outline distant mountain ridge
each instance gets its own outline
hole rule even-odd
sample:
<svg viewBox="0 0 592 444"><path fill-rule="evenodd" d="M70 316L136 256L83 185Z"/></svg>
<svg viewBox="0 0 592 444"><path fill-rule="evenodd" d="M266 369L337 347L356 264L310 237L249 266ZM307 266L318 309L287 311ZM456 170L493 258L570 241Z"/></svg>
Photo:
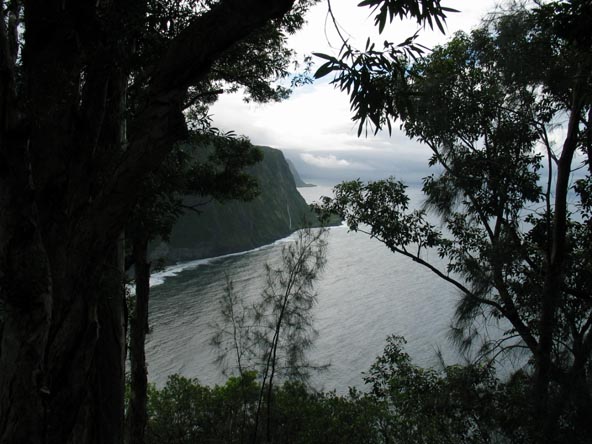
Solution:
<svg viewBox="0 0 592 444"><path fill-rule="evenodd" d="M296 188L296 181L289 165L281 151L268 147L259 147L263 153L263 160L248 170L259 181L260 195L250 202L230 201L223 203L213 201L203 205L201 213L188 212L181 216L174 227L168 243L163 242L153 250L152 257L164 257L168 263L184 261L216 256L253 249L287 236L305 224L316 224L316 217ZM186 201L189 205L206 201L203 197L188 196Z"/></svg>
<svg viewBox="0 0 592 444"><path fill-rule="evenodd" d="M291 160L286 158L286 160L293 177L295 181L296 187L314 187L317 185L306 183L302 180L294 164Z"/></svg>

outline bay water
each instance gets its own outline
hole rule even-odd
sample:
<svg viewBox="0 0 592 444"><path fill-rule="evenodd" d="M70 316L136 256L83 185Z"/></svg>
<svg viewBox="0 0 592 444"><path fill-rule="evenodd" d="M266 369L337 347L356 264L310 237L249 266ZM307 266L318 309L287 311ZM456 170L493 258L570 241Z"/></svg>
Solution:
<svg viewBox="0 0 592 444"><path fill-rule="evenodd" d="M363 388L362 374L382 352L387 335L405 336L407 343L406 350L416 364L427 367L440 366L439 351L447 365L456 362L459 358L449 340L448 335L458 293L452 285L442 280L420 265L390 251L378 241L364 234L349 232L345 226L331 228L328 235L327 267L315 287L318 293L318 303L314 310L314 320L319 336L308 355L310 362L330 365L326 371L312 375L312 387L344 393L349 386ZM146 343L149 380L161 387L173 373L198 379L203 384L221 384L227 379L215 361L217 350L210 343L217 323L221 322L220 303L228 278L233 281L234 290L247 300L253 300L262 292L265 279L264 263L276 264L280 263L282 246L293 238L289 237L252 251L175 265L153 275L150 306L150 332ZM298 189L308 202L316 201L322 195L331 195L331 186L319 186ZM414 206L420 203L420 190L410 190ZM428 259L438 262L437 255Z"/></svg>

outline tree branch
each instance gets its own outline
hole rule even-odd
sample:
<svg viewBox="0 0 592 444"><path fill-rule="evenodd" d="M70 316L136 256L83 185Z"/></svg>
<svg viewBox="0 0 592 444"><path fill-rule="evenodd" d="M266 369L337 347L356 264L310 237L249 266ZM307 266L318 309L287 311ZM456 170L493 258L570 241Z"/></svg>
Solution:
<svg viewBox="0 0 592 444"><path fill-rule="evenodd" d="M331 1L327 0L327 5L328 9L327 12L327 16L331 18L331 20L338 35L342 42L343 47L344 46L348 45L348 41L343 35L340 28L341 28L337 21L332 8ZM327 40L328 42L328 38L326 34L325 33Z"/></svg>
<svg viewBox="0 0 592 444"><path fill-rule="evenodd" d="M156 67L150 83L148 96L151 100L139 114L136 120L129 125L129 146L122 159L115 162L110 180L95 201L86 223L108 233L108 237L116 236L121 227L122 216L127 214L135 201L144 176L157 168L185 128L184 118L181 112L188 86L198 82L207 76L211 67L224 51L272 19L279 19L292 7L294 0L224 0L216 7L195 19L172 43L169 50Z"/></svg>
<svg viewBox="0 0 592 444"><path fill-rule="evenodd" d="M203 207L213 201L213 198L208 199L208 200L191 205L183 204L180 205L181 208L187 210L200 214L201 212L198 208Z"/></svg>
<svg viewBox="0 0 592 444"><path fill-rule="evenodd" d="M202 92L203 93L196 94L184 103L182 109L185 110L195 104L195 103L203 98L211 96L219 95L224 93L224 89L215 89L217 90L213 90Z"/></svg>

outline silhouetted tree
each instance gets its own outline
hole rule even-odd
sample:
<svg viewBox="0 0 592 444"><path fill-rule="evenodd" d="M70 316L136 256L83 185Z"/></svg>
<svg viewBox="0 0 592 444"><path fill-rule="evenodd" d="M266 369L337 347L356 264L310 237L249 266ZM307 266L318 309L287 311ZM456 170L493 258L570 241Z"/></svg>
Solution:
<svg viewBox="0 0 592 444"><path fill-rule="evenodd" d="M236 294L232 281L228 281L225 295L221 302L223 324L219 325L212 341L219 348L220 354L218 360L222 363L230 355L231 359L235 358L241 378L249 371L255 370L261 380L260 390L256 409L253 442L256 442L261 413L265 402L267 410L267 441L271 440L272 397L275 378L280 375L292 380L306 380L313 365L305 357L306 351L310 348L317 333L313 325L312 310L317 302L314 285L326 263L327 228L314 229L307 228L297 231L295 240L282 248L282 260L278 266L266 265L266 283L260 298L248 305Z"/></svg>
<svg viewBox="0 0 592 444"><path fill-rule="evenodd" d="M125 325L120 235L148 174L157 169L174 145L186 132L183 110L188 104L188 91L209 78L215 65L239 42L247 44L249 36L272 23L283 35L297 29L310 0L198 1L184 22L176 24L174 15L163 23L179 25L153 60L138 63L136 49L152 24L151 2L136 0L119 4L109 1L66 1L28 2L1 0L0 7L0 295L5 311L0 349L0 441L24 443L121 442L123 433L123 382L125 347ZM132 107L127 106L126 93L135 94L135 80L144 84Z"/></svg>
<svg viewBox="0 0 592 444"><path fill-rule="evenodd" d="M400 51L395 58L369 49L361 55L347 54L340 60L330 57L320 74L336 71L335 84L349 93L361 127L368 122L382 129L393 118L401 118L405 134L427 145L434 152L429 165L440 167L442 172L423 179L427 208L441 217L444 229L431 224L425 210L410 211L404 185L394 179L370 183L352 182L337 186L335 198L325 200L325 208L343 216L352 230L366 231L386 244L394 252L407 256L458 288L461 294L456 313L456 338L461 346L469 346L479 331L478 321L502 319L510 325L500 339L486 338L483 358L496 360L499 352L515 348L527 350L533 372L531 413L536 419L529 431L537 442L556 442L568 436L572 442L585 441L590 434L592 403L589 375L592 354L591 267L590 174L582 174L572 187L572 172L579 162L590 169L592 98L592 55L589 44L590 32L583 28L590 10L590 2L555 2L531 11L519 8L494 18L470 34L458 33L452 41L413 63ZM558 148L553 145L551 132L562 118L566 135ZM439 268L424 253L434 249L448 264L446 269ZM575 204L568 205L570 188L574 191ZM365 62L353 64L355 57Z"/></svg>
<svg viewBox="0 0 592 444"><path fill-rule="evenodd" d="M207 135L196 135L187 143L177 145L157 172L147 176L142 194L131 215L126 228L126 238L132 252L126 265L134 268L134 286L133 305L129 325L130 393L127 414L127 443L143 443L146 420L147 372L145 358L145 338L149 328L148 319L151 263L148 258L149 242L157 239L167 240L178 217L185 211L199 211L199 207L186 205L185 200L187 195L200 194L206 203L210 198L220 201L231 199L249 200L255 196L258 190L256 179L247 174L243 168L261 160L261 153L247 139L215 134Z"/></svg>

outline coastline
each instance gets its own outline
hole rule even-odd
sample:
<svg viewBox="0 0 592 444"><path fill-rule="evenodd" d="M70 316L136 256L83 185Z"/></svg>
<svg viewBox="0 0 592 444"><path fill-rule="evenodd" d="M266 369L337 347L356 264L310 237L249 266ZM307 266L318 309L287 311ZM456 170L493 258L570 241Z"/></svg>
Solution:
<svg viewBox="0 0 592 444"><path fill-rule="evenodd" d="M271 242L265 243L256 247L203 258L184 260L179 261L175 263L165 265L164 269L152 273L150 277L150 287L157 286L163 284L168 277L174 277L185 270L194 269L200 266L209 264L215 261L231 257L242 255L272 247L279 244L289 242L290 240L298 230L298 228L287 235ZM298 192L305 200L308 205L318 200L323 193L330 194L330 190L334 184L329 185L306 183L306 185L297 187ZM330 229L342 227L346 227L345 221L342 221L338 224L334 223L327 226Z"/></svg>
<svg viewBox="0 0 592 444"><path fill-rule="evenodd" d="M163 284L168 277L173 277L186 270L196 269L200 266L209 264L218 260L243 255L254 252L264 250L283 243L288 243L299 230L296 230L287 236L266 244L247 250L240 251L207 258L178 262L178 263L166 266L163 270L152 273L150 277L150 287L154 287ZM328 229L341 228L347 227L343 221L340 225L327 226Z"/></svg>

